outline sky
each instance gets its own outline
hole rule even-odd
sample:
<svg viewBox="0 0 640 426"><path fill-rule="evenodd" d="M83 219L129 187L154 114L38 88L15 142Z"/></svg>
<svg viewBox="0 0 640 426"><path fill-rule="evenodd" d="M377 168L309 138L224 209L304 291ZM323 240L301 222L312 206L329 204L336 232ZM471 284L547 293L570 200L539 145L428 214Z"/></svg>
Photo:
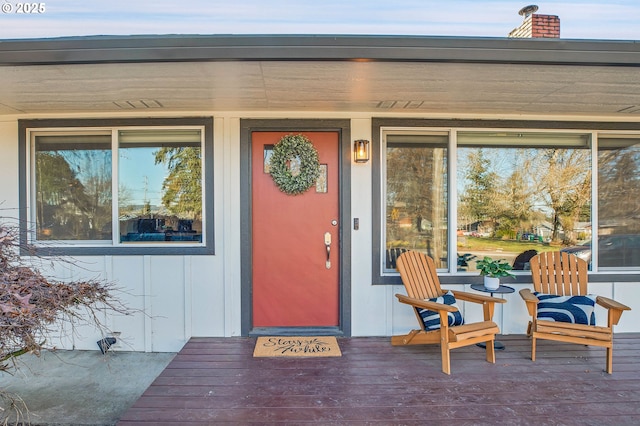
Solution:
<svg viewBox="0 0 640 426"><path fill-rule="evenodd" d="M504 37L523 22L517 11L531 3L539 6L538 14L557 15L560 19L562 39L597 39L640 40L640 0L556 0L544 1L522 0L496 0L490 1L468 0L185 0L178 1L158 0L153 1L127 0L51 0L27 3L16 0L0 0L0 39L40 38L99 35L184 34L289 34L404 35L495 37Z"/></svg>

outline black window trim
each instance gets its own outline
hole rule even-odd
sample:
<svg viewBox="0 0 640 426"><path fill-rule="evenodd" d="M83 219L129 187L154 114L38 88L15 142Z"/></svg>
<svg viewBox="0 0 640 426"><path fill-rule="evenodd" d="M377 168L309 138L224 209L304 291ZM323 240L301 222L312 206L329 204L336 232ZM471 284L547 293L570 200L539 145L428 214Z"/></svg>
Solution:
<svg viewBox="0 0 640 426"><path fill-rule="evenodd" d="M420 128L426 131L430 128L440 130L444 128L462 129L466 128L481 129L485 128L490 129L567 130L578 131L640 131L640 123L624 122L520 120L442 119L396 118L373 117L372 122L372 142L371 146L372 178L372 285L402 285L399 275L382 274L380 264L382 250L381 243L382 184L381 179L382 174L381 153L382 144L381 135L382 128L400 128L405 129ZM635 282L639 281L640 270L636 271L629 270L616 273L609 271L588 274L590 282ZM448 274L440 276L440 281L444 284L469 284L482 283L482 277L476 275ZM521 274L510 280L508 284L531 283L531 277L527 274Z"/></svg>
<svg viewBox="0 0 640 426"><path fill-rule="evenodd" d="M108 119L30 119L18 120L19 196L19 205L20 241L21 255L58 256L142 255L215 255L214 240L214 170L213 117L185 117L183 118L130 118ZM105 127L178 127L181 126L200 126L204 128L204 173L203 182L205 193L204 207L205 211L205 224L204 246L158 246L98 245L94 246L78 245L28 245L28 229L30 222L28 214L28 201L31 193L27 183L29 145L28 131L41 129L75 129Z"/></svg>

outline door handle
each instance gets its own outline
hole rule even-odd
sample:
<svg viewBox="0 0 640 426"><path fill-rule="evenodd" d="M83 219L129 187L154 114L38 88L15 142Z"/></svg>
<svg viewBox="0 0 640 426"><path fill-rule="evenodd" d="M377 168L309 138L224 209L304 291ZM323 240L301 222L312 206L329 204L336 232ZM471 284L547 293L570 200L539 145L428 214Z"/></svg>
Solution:
<svg viewBox="0 0 640 426"><path fill-rule="evenodd" d="M331 267L330 255L331 249L331 234L327 231L324 235L324 241L326 249L326 264L325 262L326 269L330 269Z"/></svg>

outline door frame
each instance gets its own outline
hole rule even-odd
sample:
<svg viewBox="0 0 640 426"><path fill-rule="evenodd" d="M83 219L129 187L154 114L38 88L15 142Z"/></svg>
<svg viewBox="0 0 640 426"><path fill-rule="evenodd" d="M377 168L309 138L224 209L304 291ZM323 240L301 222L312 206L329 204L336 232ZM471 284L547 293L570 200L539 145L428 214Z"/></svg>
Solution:
<svg viewBox="0 0 640 426"><path fill-rule="evenodd" d="M351 336L351 234L350 230L351 214L351 150L350 121L346 119L325 120L321 119L240 119L240 189L241 263L241 336L250 336L266 334L291 335L295 334ZM252 314L252 261L252 193L251 136L253 132L262 132L265 131L303 132L322 131L338 132L339 168L339 239L340 243L339 276L339 325L335 327L305 327L254 329Z"/></svg>

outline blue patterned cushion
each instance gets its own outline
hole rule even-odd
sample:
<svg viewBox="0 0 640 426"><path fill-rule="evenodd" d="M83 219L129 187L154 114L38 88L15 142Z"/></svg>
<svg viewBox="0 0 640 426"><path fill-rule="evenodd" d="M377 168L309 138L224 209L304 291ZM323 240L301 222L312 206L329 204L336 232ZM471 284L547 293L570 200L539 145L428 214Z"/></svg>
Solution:
<svg viewBox="0 0 640 426"><path fill-rule="evenodd" d="M440 317L438 312L425 309L416 308L423 321L426 330L435 330L440 328ZM456 300L452 292L448 290L443 296L426 300L434 302L453 306L457 308ZM464 320L459 310L455 312L448 312L448 325L451 326L464 325Z"/></svg>
<svg viewBox="0 0 640 426"><path fill-rule="evenodd" d="M595 317L594 308L596 296L592 295L576 296L562 296L533 292L539 300L537 318L545 320L590 325L595 325Z"/></svg>

